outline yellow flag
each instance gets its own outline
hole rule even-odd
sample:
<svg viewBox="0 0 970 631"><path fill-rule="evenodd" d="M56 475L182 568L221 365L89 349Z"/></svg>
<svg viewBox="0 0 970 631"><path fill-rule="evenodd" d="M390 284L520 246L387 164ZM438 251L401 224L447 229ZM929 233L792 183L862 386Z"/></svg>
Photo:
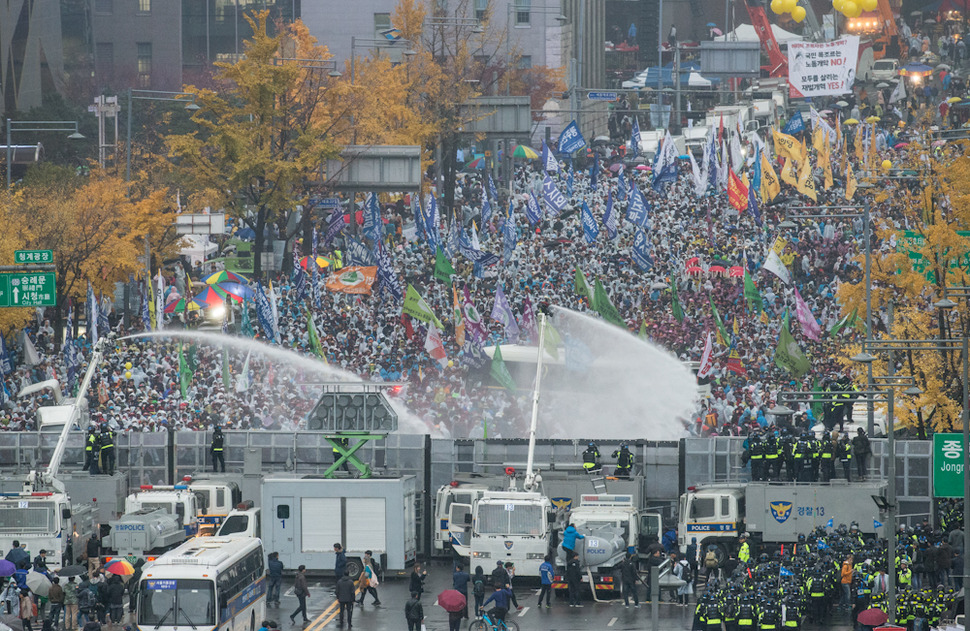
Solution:
<svg viewBox="0 0 970 631"><path fill-rule="evenodd" d="M780 257L783 253L788 244L788 240L778 236L774 241L771 249Z"/></svg>
<svg viewBox="0 0 970 631"><path fill-rule="evenodd" d="M824 150L818 153L818 164L823 169L824 177L824 181L823 186L824 190L828 190L833 186L834 182L831 163L830 150L826 142Z"/></svg>
<svg viewBox="0 0 970 631"><path fill-rule="evenodd" d="M814 128L812 135L812 140L813 148L820 153L824 150L824 146L827 144L825 134L821 126Z"/></svg>
<svg viewBox="0 0 970 631"><path fill-rule="evenodd" d="M862 162L864 158L863 137L863 131L861 127L857 125L854 131L854 145L855 155L858 161Z"/></svg>
<svg viewBox="0 0 970 631"><path fill-rule="evenodd" d="M763 324L767 324L770 322L769 321L766 310L762 310L760 316L760 320Z"/></svg>
<svg viewBox="0 0 970 631"><path fill-rule="evenodd" d="M792 186L798 186L798 179L796 170L794 165L794 161L790 158L786 158L785 164L781 173L781 179L786 183Z"/></svg>
<svg viewBox="0 0 970 631"><path fill-rule="evenodd" d="M798 180L796 188L799 192L809 197L817 203L817 196L816 187L813 175L813 171L810 160L805 160L802 164L798 176Z"/></svg>
<svg viewBox="0 0 970 631"><path fill-rule="evenodd" d="M728 345L724 339L721 333L720 327L715 327L716 329L716 341L719 345L727 347Z"/></svg>
<svg viewBox="0 0 970 631"><path fill-rule="evenodd" d="M795 137L777 131L773 129L772 131L774 142L775 151L777 155L782 156L798 161L803 161L804 147Z"/></svg>
<svg viewBox="0 0 970 631"><path fill-rule="evenodd" d="M849 164L847 170L847 174L845 192L845 197L847 201L851 201L854 197L857 187L857 181L852 169L851 164Z"/></svg>
<svg viewBox="0 0 970 631"><path fill-rule="evenodd" d="M780 183L777 175L772 166L772 165L765 152L761 153L761 184L760 193L763 204L774 199L780 193Z"/></svg>
<svg viewBox="0 0 970 631"><path fill-rule="evenodd" d="M735 317L733 323L733 333L736 339L739 335L739 330L738 317Z"/></svg>

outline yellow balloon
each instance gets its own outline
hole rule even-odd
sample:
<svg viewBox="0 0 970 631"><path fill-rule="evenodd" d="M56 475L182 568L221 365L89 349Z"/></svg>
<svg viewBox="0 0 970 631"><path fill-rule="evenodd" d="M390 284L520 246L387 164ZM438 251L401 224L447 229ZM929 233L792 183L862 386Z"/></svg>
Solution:
<svg viewBox="0 0 970 631"><path fill-rule="evenodd" d="M863 11L862 6L858 3L857 2L855 8L850 17L855 18L859 17Z"/></svg>
<svg viewBox="0 0 970 631"><path fill-rule="evenodd" d="M844 1L846 0L834 0L833 3L833 7L836 11L841 13L843 11L844 5Z"/></svg>
<svg viewBox="0 0 970 631"><path fill-rule="evenodd" d="M862 0L862 6L863 10L868 12L876 10L878 2L878 0Z"/></svg>
<svg viewBox="0 0 970 631"><path fill-rule="evenodd" d="M785 13L790 13L794 10L797 5L797 0L783 0L783 8Z"/></svg>
<svg viewBox="0 0 970 631"><path fill-rule="evenodd" d="M806 15L806 9L801 6L796 6L792 12L792 17L797 23L801 23L805 19Z"/></svg>
<svg viewBox="0 0 970 631"><path fill-rule="evenodd" d="M132 368L132 363L130 362L126 362L125 367L128 371L129 370Z"/></svg>
<svg viewBox="0 0 970 631"><path fill-rule="evenodd" d="M783 4L782 0L771 0L770 7L773 13L777 14L781 14L783 11Z"/></svg>
<svg viewBox="0 0 970 631"><path fill-rule="evenodd" d="M892 167L892 162L887 159L883 161L881 165L883 170L886 171L890 170Z"/></svg>
<svg viewBox="0 0 970 631"><path fill-rule="evenodd" d="M856 3L852 0L845 0L842 10L843 14L847 17L854 17L854 12L856 11L857 7Z"/></svg>
<svg viewBox="0 0 970 631"><path fill-rule="evenodd" d="M133 374L129 371L126 371L125 374L125 378L127 379L131 379L132 375Z"/></svg>

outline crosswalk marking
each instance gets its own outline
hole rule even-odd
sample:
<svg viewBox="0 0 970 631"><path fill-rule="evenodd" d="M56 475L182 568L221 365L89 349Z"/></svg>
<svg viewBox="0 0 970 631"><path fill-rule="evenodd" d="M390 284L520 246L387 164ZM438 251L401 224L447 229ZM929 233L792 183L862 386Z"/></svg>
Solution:
<svg viewBox="0 0 970 631"><path fill-rule="evenodd" d="M523 617L530 609L530 607L526 606L518 613L518 617Z"/></svg>
<svg viewBox="0 0 970 631"><path fill-rule="evenodd" d="M608 622L607 627L613 627L615 623L616 623L618 619L617 617L614 617Z"/></svg>

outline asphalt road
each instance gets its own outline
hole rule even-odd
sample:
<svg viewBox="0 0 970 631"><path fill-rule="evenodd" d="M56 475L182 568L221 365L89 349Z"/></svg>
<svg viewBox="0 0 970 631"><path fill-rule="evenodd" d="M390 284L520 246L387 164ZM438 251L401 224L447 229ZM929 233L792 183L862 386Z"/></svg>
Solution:
<svg viewBox="0 0 970 631"><path fill-rule="evenodd" d="M516 586L515 593L523 610L509 613L523 631L534 629L548 631L619 631L652 629L652 606L642 600L640 608L624 607L622 599L601 603L593 602L590 595L585 595L583 608L570 608L564 600L554 599L552 609L536 607L537 586ZM297 624L290 625L289 616L297 608L297 600L293 594L291 580L285 578L281 606L267 609L268 618L276 621L282 631L320 631L338 628L338 608L332 592L333 582L329 576L309 579L308 615L312 621L303 625L297 617ZM387 577L378 588L381 606L372 605L373 598L368 594L364 607L354 606L353 631L400 631L407 628L404 616L404 606L408 598L408 579ZM427 631L448 631L448 614L436 604L437 593L452 587L451 565L435 564L429 567L422 600ZM658 605L658 631L690 631L693 619L694 605L693 600L690 606L684 607L664 602ZM848 630L852 628L846 617L836 614L825 629ZM644 599L643 586L639 595Z"/></svg>

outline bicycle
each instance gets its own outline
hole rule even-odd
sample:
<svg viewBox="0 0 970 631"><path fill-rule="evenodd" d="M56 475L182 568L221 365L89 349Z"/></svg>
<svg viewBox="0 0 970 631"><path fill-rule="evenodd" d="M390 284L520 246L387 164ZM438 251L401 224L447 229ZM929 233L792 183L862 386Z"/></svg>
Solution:
<svg viewBox="0 0 970 631"><path fill-rule="evenodd" d="M510 620L506 621L500 620L493 622L486 612L483 611L480 618L471 622L467 631L519 631L519 625L514 621Z"/></svg>

